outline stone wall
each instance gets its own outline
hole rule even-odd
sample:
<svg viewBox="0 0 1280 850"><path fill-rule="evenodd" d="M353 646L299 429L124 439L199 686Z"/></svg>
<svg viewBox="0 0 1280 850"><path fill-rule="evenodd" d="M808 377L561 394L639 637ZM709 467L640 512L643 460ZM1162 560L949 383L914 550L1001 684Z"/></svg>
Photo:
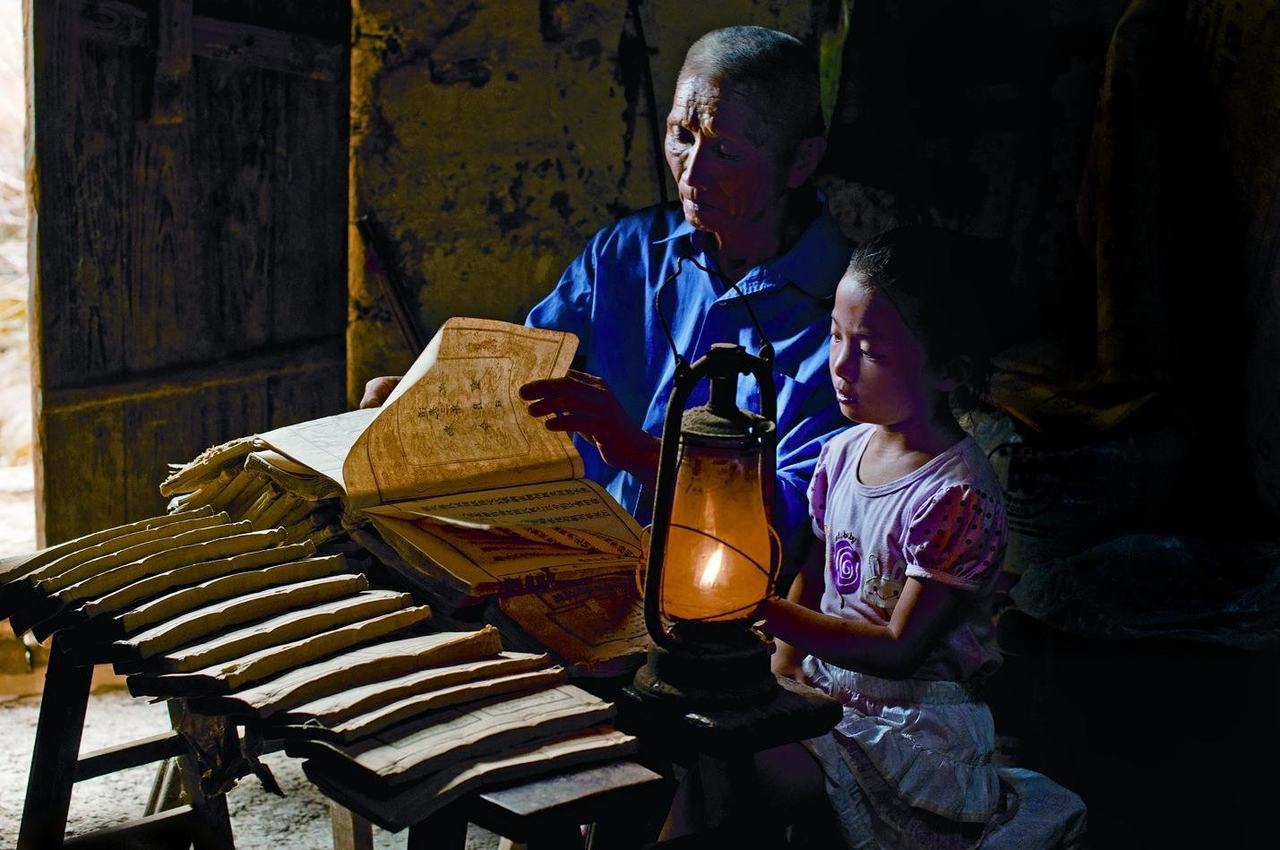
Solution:
<svg viewBox="0 0 1280 850"><path fill-rule="evenodd" d="M808 3L738 1L714 4L585 0L501 0L497 2L357 0L354 13L352 163L352 212L385 237L387 256L369 257L364 239L352 229L349 393L354 401L368 376L402 371L416 354L398 329L384 286L387 273L402 280L410 309L425 339L452 314L521 321L595 231L620 214L659 202L667 170L656 170L654 112L644 67L647 54L657 101L658 127L665 122L675 78L686 46L705 30L736 23L760 24L808 36L810 11Z"/></svg>
<svg viewBox="0 0 1280 850"><path fill-rule="evenodd" d="M404 370L415 352L396 322L385 282L388 274L402 282L404 301L426 339L451 314L518 320L556 281L563 267L594 231L619 215L659 201L666 168L655 159L653 110L643 59L648 56L660 127L684 50L699 34L718 26L747 22L778 28L809 40L832 12L832 0L695 4L670 0L566 0L418 3L407 0L356 0L354 21L352 211L382 236L383 256L367 257L365 239L352 229L349 393L353 402L367 377ZM900 0L854 2L829 152L817 179L848 235L857 240L893 224L927 220L1010 241L1017 255L1019 331L1030 338L1066 311L1083 327L1092 321L1092 283L1076 230L1075 209L1107 44L1126 0L985 0L981 3L944 0L924 6Z"/></svg>

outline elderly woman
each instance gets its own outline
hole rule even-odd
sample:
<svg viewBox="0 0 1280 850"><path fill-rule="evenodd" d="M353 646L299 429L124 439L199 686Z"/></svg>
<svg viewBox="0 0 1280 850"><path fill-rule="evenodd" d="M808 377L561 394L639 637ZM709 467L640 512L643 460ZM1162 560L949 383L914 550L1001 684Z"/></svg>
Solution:
<svg viewBox="0 0 1280 850"><path fill-rule="evenodd" d="M778 436L774 523L785 543L804 541L807 524L806 488L823 441L843 424L828 378L826 340L831 298L851 250L808 180L825 150L815 56L797 38L768 29L743 26L710 31L691 46L679 74L666 132L665 155L679 190L679 204L645 209L601 230L566 270L554 290L528 314L529 325L574 332L580 340L580 369L563 379L530 383L521 390L533 415L544 416L549 429L577 432L586 472L643 522L650 511L665 404L672 391L676 351L692 362L717 342L738 342L754 352L762 345L744 300L749 302L775 352L775 381L778 391ZM679 268L679 273L664 290L661 305L675 342L673 352L654 309L654 291ZM361 406L380 403L395 379L374 379ZM739 403L756 409L758 389L750 377L741 382Z"/></svg>

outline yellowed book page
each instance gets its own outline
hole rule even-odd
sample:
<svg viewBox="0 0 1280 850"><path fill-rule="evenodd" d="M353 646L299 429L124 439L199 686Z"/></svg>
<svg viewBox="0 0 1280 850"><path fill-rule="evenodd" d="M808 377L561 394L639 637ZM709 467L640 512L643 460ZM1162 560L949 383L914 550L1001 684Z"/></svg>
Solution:
<svg viewBox="0 0 1280 850"><path fill-rule="evenodd" d="M342 741L349 743L428 712L488 699L539 690L563 684L568 676L563 666L553 666L545 669L482 679L406 698L336 725L331 731Z"/></svg>
<svg viewBox="0 0 1280 850"><path fill-rule="evenodd" d="M495 627L487 626L475 632L442 632L387 641L363 647L304 666L226 697L218 706L218 710L249 711L262 718L309 702L335 700L344 705L349 704L348 694L363 687L377 689L400 676L422 675L422 668L459 663L474 665L480 659L496 658L501 652L501 639Z"/></svg>
<svg viewBox="0 0 1280 850"><path fill-rule="evenodd" d="M526 382L566 375L578 343L573 335L489 320L454 318L445 323L367 429L356 440L343 467L343 480L352 507L359 508L399 501L517 484L581 478L582 463L567 433L547 431L541 421L529 415L517 391Z"/></svg>
<svg viewBox="0 0 1280 850"><path fill-rule="evenodd" d="M643 531L630 514L624 509L597 483L582 478L526 484L405 501L368 508L368 512L383 517L413 521L421 519L465 529L503 533L509 529L525 527L570 529L592 539L600 538L598 545L604 550L624 557L639 556Z"/></svg>
<svg viewBox="0 0 1280 850"><path fill-rule="evenodd" d="M575 686L561 685L549 689L488 702L445 709L382 731L343 748L344 754L372 779L382 778L393 784L412 780L464 759L493 753L532 741L561 735L611 720L615 713L614 706Z"/></svg>
<svg viewBox="0 0 1280 850"><path fill-rule="evenodd" d="M492 657L418 670L408 674L364 685L345 688L342 692L319 698L284 713L283 720L299 724L312 722L331 727L356 716L417 695L430 693L483 679L528 672L548 665L548 655L503 651Z"/></svg>
<svg viewBox="0 0 1280 850"><path fill-rule="evenodd" d="M569 667L572 674L579 676L613 675L638 666L649 646L649 637L644 618L642 601L634 574L601 577L595 581L555 586L542 593L521 594L500 600L499 605L502 615L541 646L551 651Z"/></svg>
<svg viewBox="0 0 1280 850"><path fill-rule="evenodd" d="M488 785L499 785L521 779L550 774L571 767L620 758L634 753L638 747L638 739L607 726L598 726L590 729L504 751L451 766L428 778L410 792L416 798L429 799L432 810L456 799L471 790ZM650 772L636 764L637 771ZM655 780L661 778L656 774L652 774Z"/></svg>
<svg viewBox="0 0 1280 850"><path fill-rule="evenodd" d="M258 435L258 441L267 445L318 475L332 480L346 491L346 486L343 476L343 465L349 452L359 437L380 413L380 409L366 409L348 412L286 426ZM300 476L304 475L301 470L293 469Z"/></svg>
<svg viewBox="0 0 1280 850"><path fill-rule="evenodd" d="M593 482L579 479L485 491L429 500L418 500L370 509L369 516L385 539L411 564L426 563L451 577L454 583L474 593L517 592L546 585L552 572L559 581L624 569L633 569L641 557L641 530L634 519Z"/></svg>
<svg viewBox="0 0 1280 850"><path fill-rule="evenodd" d="M465 793L508 784L516 780L547 776L585 765L616 760L636 752L638 739L604 725L547 740L540 740L492 754L464 760L416 782L406 783L389 796L377 785L343 776L333 769L334 758L318 758L304 762L303 769L314 783L333 798L346 800L385 829L396 831L415 824ZM632 784L660 781L659 775L632 761L609 766L604 788L616 787L611 780ZM599 782L593 778L588 780L594 786Z"/></svg>

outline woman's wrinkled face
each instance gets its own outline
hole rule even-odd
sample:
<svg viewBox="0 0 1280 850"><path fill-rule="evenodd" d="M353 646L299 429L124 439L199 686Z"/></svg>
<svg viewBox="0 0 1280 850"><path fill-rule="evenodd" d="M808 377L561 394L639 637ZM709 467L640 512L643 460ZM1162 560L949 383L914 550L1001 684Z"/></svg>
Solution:
<svg viewBox="0 0 1280 850"><path fill-rule="evenodd" d="M736 92L731 81L720 80L698 72L687 72L679 78L666 130L665 155L676 182L685 217L693 227L722 236L749 230L769 212L783 202L788 187L790 164L777 130L770 126L741 90Z"/></svg>

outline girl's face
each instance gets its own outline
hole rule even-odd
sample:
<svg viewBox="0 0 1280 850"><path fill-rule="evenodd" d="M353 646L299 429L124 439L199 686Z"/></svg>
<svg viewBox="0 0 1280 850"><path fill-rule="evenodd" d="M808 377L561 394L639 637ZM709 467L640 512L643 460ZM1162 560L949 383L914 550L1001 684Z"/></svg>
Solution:
<svg viewBox="0 0 1280 850"><path fill-rule="evenodd" d="M929 366L924 348L906 325L894 304L881 292L867 286L861 275L846 275L838 284L831 322L829 364L833 385L842 413L852 421L892 427L930 418L939 393L945 389L944 383Z"/></svg>

